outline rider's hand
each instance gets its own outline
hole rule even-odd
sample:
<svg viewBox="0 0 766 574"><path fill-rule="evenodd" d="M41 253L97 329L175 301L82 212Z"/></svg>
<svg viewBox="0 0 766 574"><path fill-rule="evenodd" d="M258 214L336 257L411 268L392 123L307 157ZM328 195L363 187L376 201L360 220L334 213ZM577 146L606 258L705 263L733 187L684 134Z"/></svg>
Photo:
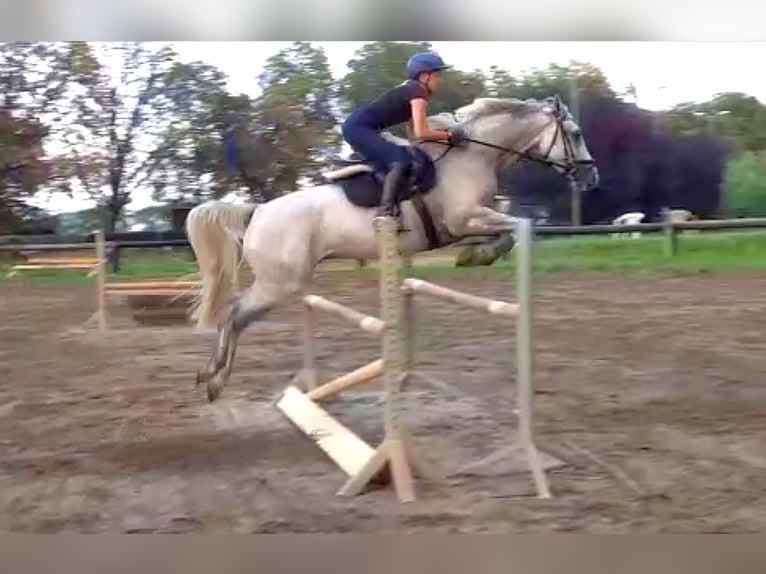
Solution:
<svg viewBox="0 0 766 574"><path fill-rule="evenodd" d="M452 145L457 146L461 146L467 144L468 137L466 133L460 128L455 128L448 131L449 136L447 141Z"/></svg>

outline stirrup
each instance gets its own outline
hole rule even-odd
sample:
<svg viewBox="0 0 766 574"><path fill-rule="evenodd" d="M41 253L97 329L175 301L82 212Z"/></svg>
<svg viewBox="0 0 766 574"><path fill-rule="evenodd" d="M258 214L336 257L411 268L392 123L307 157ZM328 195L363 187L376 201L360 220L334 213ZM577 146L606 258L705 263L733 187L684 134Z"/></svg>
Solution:
<svg viewBox="0 0 766 574"><path fill-rule="evenodd" d="M386 213L381 206L378 210L377 217L390 217L395 219L397 224L397 234L404 234L412 230L404 226L404 222L402 218L402 213L399 209L394 213Z"/></svg>
<svg viewBox="0 0 766 574"><path fill-rule="evenodd" d="M398 203L395 203L390 205L385 205L381 204L377 209L377 215L381 217L392 217L398 219L401 215L401 209Z"/></svg>

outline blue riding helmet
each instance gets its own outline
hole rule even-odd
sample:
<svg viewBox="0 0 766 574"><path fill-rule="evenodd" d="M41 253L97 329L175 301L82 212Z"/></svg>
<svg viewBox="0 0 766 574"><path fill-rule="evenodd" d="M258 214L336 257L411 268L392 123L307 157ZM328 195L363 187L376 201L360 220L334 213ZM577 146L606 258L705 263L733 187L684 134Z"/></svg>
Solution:
<svg viewBox="0 0 766 574"><path fill-rule="evenodd" d="M406 65L406 73L408 78L414 80L422 73L426 73L440 71L450 67L444 62L440 56L434 53L425 52L415 54L410 57Z"/></svg>

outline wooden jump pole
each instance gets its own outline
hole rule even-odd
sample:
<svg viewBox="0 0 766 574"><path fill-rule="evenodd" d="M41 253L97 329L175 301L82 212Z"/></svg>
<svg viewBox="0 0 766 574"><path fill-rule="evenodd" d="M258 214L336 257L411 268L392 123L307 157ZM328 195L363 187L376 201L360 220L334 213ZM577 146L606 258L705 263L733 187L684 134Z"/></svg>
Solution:
<svg viewBox="0 0 766 574"><path fill-rule="evenodd" d="M326 312L334 314L356 324L362 329L372 334L377 335L381 334L385 328L381 319L364 314L343 305L328 300L316 295L307 295L304 299L304 303L310 307L322 310Z"/></svg>
<svg viewBox="0 0 766 574"><path fill-rule="evenodd" d="M322 311L333 314L354 324L361 329L374 336L381 336L385 324L379 318L361 313L349 307L328 300L316 295L306 295L303 299L303 366L298 379L308 391L307 395L310 399L318 401L338 394L343 391L374 379L383 373L382 360L378 359L321 385L317 384L319 377L316 362L316 335L317 311Z"/></svg>
<svg viewBox="0 0 766 574"><path fill-rule="evenodd" d="M493 300L461 292L444 287L418 279L404 279L404 286L417 293L422 293L437 298L466 306L477 310L484 311L494 315L501 315L514 317L518 314L519 308L519 304L513 304L502 301Z"/></svg>
<svg viewBox="0 0 766 574"><path fill-rule="evenodd" d="M145 281L147 282L125 283L107 283L105 288L109 291L116 292L149 291L155 290L162 291L172 290L177 292L186 291L193 291L199 288L199 283L190 281Z"/></svg>
<svg viewBox="0 0 766 574"><path fill-rule="evenodd" d="M361 384L372 380L382 375L384 371L384 367L382 359L377 359L371 362L328 382L314 388L306 394L312 400L319 401L338 394L345 390L355 387Z"/></svg>

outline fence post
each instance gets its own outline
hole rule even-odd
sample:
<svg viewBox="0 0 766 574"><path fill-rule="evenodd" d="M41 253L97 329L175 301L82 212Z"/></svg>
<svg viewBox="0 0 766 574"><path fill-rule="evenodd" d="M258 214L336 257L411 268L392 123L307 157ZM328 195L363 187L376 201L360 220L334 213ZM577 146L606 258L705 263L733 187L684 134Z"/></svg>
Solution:
<svg viewBox="0 0 766 574"><path fill-rule="evenodd" d="M106 273L106 264L107 266L106 256L105 237L102 230L96 230L94 233L94 238L96 253L96 257L98 262L97 283L97 309L99 330L104 331L107 329L106 290L106 284L107 280Z"/></svg>
<svg viewBox="0 0 766 574"><path fill-rule="evenodd" d="M670 209L664 208L662 212L663 216L664 230L664 234L666 239L665 244L665 254L670 257L675 257L678 252L678 234L673 222Z"/></svg>
<svg viewBox="0 0 766 574"><path fill-rule="evenodd" d="M109 259L111 263L112 273L116 274L120 273L121 267L121 251L118 243L114 242L111 247L109 251Z"/></svg>

